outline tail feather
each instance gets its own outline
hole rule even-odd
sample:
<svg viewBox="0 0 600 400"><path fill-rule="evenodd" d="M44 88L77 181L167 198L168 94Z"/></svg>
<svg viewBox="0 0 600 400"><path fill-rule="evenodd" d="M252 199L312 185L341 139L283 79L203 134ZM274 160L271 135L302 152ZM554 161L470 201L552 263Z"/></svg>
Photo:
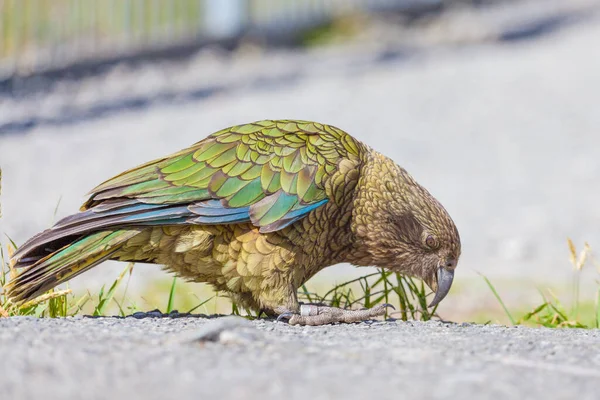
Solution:
<svg viewBox="0 0 600 400"><path fill-rule="evenodd" d="M13 267L24 270L7 285L8 296L16 302L22 302L32 298L82 273L114 255L125 242L143 230L151 226L193 224L221 224L250 222L250 207L227 208L218 200L209 200L188 204L147 204L134 199L123 198L105 201L81 212L64 218L52 227L31 238L16 251L11 260Z"/></svg>
<svg viewBox="0 0 600 400"><path fill-rule="evenodd" d="M150 225L158 223L184 223L191 213L185 206L179 206L169 207L136 203L132 204L128 201L123 201L120 206L102 210L92 209L69 216L59 221L53 227L34 236L19 248L13 257L17 261L16 268L22 268L25 257L40 258L63 247L83 235L104 230L117 229L127 226L135 226Z"/></svg>
<svg viewBox="0 0 600 400"><path fill-rule="evenodd" d="M85 211L69 216L59 221L53 227L34 236L19 248L12 258L16 261L16 268L24 267L32 261L36 261L72 242L79 237L91 233L105 230L147 226L187 224L218 224L246 222L250 222L249 207L233 208L224 208L219 200L210 200L191 204L147 204L129 199L108 201Z"/></svg>
<svg viewBox="0 0 600 400"><path fill-rule="evenodd" d="M94 233L79 239L51 253L29 265L20 265L26 269L6 286L8 296L14 303L20 303L35 297L60 284L86 271L112 256L127 241L139 233L140 229L124 229L113 231L108 230ZM25 260L20 260L21 264Z"/></svg>

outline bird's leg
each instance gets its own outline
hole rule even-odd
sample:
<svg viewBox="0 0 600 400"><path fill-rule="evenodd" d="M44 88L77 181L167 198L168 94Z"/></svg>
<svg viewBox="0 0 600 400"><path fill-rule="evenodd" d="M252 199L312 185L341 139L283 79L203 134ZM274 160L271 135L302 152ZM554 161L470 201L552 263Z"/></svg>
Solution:
<svg viewBox="0 0 600 400"><path fill-rule="evenodd" d="M302 304L300 307L300 313L284 312L280 314L277 320L287 319L290 325L322 325L334 323L350 323L364 321L379 316L384 315L388 307L395 308L389 304L384 304L376 306L370 309L353 310L349 310L325 306L309 304Z"/></svg>

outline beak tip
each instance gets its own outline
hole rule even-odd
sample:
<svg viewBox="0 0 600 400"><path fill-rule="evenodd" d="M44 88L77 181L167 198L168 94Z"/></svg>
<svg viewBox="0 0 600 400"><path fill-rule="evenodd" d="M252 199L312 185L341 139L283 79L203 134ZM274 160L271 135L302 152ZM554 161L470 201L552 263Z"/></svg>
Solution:
<svg viewBox="0 0 600 400"><path fill-rule="evenodd" d="M440 303L443 298L438 298L437 291L436 294L434 298L430 303L428 306L428 308L431 308L436 306Z"/></svg>
<svg viewBox="0 0 600 400"><path fill-rule="evenodd" d="M450 290L453 282L454 275L454 271L449 271L443 268L439 268L437 275L437 289L434 298L430 304L429 303L429 308L437 306L446 296Z"/></svg>

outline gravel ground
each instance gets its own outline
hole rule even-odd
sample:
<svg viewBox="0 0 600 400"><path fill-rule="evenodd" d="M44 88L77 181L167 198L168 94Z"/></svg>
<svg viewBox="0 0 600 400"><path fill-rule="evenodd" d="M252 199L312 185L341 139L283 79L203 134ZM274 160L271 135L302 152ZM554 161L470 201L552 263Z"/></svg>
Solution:
<svg viewBox="0 0 600 400"><path fill-rule="evenodd" d="M119 65L98 76L62 81L34 95L0 96L0 165L3 169L2 218L0 228L19 243L51 224L57 202L62 198L56 219L76 211L85 193L96 184L125 169L182 148L225 126L266 118L298 118L330 123L342 128L401 163L444 204L458 225L464 247L454 291L440 310L445 316L448 310L482 304L479 292L492 299L476 272L484 273L496 282L528 282L530 295L538 297L533 285L564 285L570 275L566 237L571 237L580 247L584 240L600 247L600 185L600 113L596 112L600 99L600 21L597 1L550 2L561 7L546 7L546 2L530 2L538 8L501 7L479 14L459 13L447 23L431 24L421 42L412 47L377 29L354 45L295 52L281 50L263 52L250 46L230 56L209 49L188 60L135 66ZM76 289L111 280L120 268L113 265L82 275L73 283ZM498 284L508 301L522 293ZM585 3L580 12L559 10ZM592 285L595 277L591 268L584 283ZM131 289L144 287L139 273ZM343 275L349 270L342 267L327 277Z"/></svg>
<svg viewBox="0 0 600 400"><path fill-rule="evenodd" d="M507 398L522 399L597 399L600 388L600 331L531 329L432 322L380 322L318 327L295 327L263 320L250 322L226 319L184 318L128 319L102 318L33 319L27 318L0 319L0 397L8 399L172 399L366 399L455 399L466 398L489 399Z"/></svg>

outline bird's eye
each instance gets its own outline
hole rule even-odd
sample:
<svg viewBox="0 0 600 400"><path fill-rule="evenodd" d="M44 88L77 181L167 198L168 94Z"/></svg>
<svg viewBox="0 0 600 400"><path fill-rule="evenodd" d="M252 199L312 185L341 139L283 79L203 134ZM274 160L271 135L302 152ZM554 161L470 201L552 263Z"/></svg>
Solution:
<svg viewBox="0 0 600 400"><path fill-rule="evenodd" d="M439 245L438 241L436 237L432 235L428 235L426 238L425 243L430 249L436 249Z"/></svg>

